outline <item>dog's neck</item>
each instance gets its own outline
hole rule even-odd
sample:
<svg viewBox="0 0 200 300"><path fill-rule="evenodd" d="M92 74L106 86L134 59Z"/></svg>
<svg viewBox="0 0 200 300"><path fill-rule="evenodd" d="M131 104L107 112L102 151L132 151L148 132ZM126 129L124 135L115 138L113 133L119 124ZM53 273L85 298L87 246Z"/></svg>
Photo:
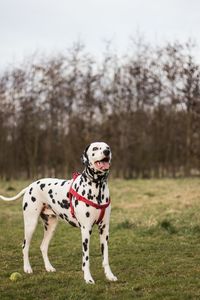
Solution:
<svg viewBox="0 0 200 300"><path fill-rule="evenodd" d="M85 178L86 181L88 181L88 184L92 186L93 185L95 185L95 187L98 192L98 193L96 196L97 203L100 204L102 203L102 191L103 185L105 188L105 184L107 181L108 176L109 172L108 171L104 173L96 173L88 167L86 167L84 171L83 171L81 175Z"/></svg>
<svg viewBox="0 0 200 300"><path fill-rule="evenodd" d="M108 177L109 173L109 171L103 172L105 173L98 172L98 173L93 171L91 168L87 167L86 167L82 173L82 174L86 179L87 177L92 184L92 182L99 185L100 185L105 182L107 182Z"/></svg>

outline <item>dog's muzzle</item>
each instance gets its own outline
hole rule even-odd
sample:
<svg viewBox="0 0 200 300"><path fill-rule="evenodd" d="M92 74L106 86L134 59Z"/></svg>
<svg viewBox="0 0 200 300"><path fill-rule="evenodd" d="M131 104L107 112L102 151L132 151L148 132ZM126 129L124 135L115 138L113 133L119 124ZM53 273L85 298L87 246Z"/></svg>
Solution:
<svg viewBox="0 0 200 300"><path fill-rule="evenodd" d="M110 150L104 150L103 153L105 156L102 160L99 160L95 162L95 166L98 170L102 171L106 171L109 170L110 166Z"/></svg>

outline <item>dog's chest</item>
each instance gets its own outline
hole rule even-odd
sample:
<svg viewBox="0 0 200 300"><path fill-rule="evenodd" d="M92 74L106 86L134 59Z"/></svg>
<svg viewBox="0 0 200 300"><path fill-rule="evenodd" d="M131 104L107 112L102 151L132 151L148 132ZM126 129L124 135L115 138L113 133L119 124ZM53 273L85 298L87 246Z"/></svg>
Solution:
<svg viewBox="0 0 200 300"><path fill-rule="evenodd" d="M104 182L94 182L89 180L89 179L82 176L79 176L74 182L72 186L75 191L82 196L91 201L98 204L106 204L109 200L109 191L108 186L106 181Z"/></svg>
<svg viewBox="0 0 200 300"><path fill-rule="evenodd" d="M73 193L72 202L74 209L76 217L80 224L94 224L100 222L101 218L102 211L101 206L104 206L109 203L109 192L107 182L93 182L89 180L83 176L78 177L72 185ZM92 206L96 203L96 207Z"/></svg>

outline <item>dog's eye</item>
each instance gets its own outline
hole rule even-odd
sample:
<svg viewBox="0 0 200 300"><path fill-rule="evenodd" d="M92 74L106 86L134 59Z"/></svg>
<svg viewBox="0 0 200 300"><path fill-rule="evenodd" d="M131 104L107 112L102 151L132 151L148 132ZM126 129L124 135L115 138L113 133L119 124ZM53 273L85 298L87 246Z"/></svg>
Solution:
<svg viewBox="0 0 200 300"><path fill-rule="evenodd" d="M96 151L98 150L98 147L95 147L91 150Z"/></svg>

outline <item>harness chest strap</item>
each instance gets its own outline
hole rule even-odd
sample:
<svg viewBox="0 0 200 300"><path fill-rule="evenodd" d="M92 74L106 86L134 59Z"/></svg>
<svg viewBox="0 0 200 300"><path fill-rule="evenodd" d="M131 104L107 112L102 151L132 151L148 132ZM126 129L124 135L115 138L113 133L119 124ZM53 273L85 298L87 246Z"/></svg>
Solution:
<svg viewBox="0 0 200 300"><path fill-rule="evenodd" d="M93 202L87 199L81 195L76 192L72 187L72 185L69 191L70 207L71 213L73 218L77 218L75 217L74 208L72 202L72 196L73 196L77 199L75 200L81 201L91 206L101 210L98 221L97 220L96 224L99 224L103 218L105 213L105 209L109 206L111 201L110 202L110 198L108 202L109 203L103 204L101 205ZM74 180L80 175L79 173L75 173L73 176L73 181L72 183L73 185Z"/></svg>

